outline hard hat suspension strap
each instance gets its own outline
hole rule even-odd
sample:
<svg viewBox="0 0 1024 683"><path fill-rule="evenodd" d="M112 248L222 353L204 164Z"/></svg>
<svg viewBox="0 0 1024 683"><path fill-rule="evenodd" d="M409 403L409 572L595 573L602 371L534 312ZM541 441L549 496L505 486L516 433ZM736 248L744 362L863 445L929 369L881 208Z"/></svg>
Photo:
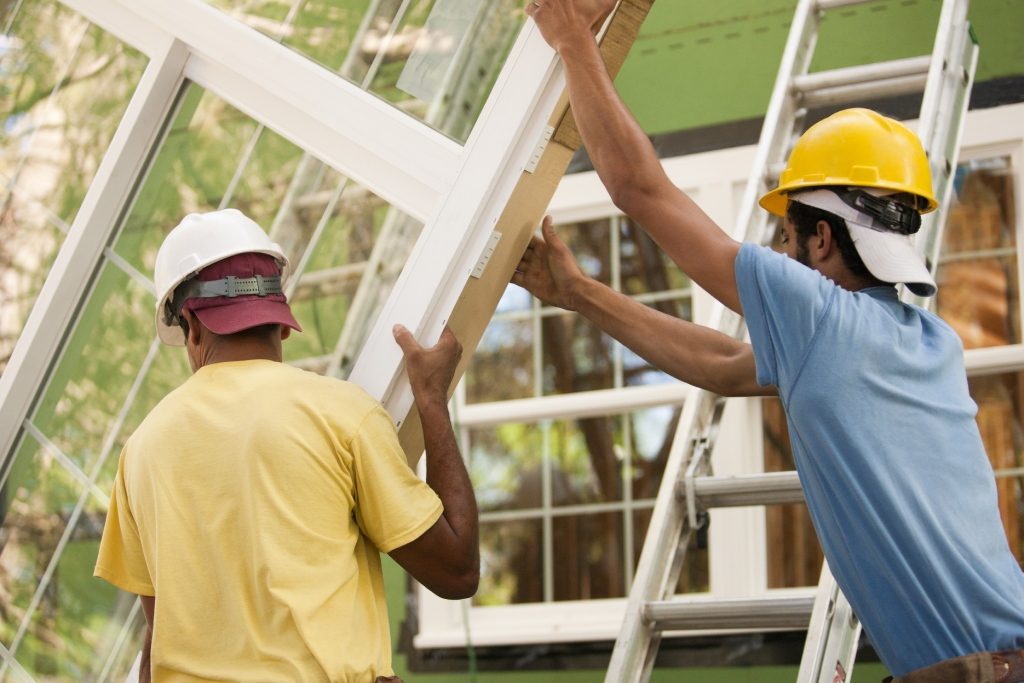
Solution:
<svg viewBox="0 0 1024 683"><path fill-rule="evenodd" d="M874 196L862 190L851 188L847 190L833 188L834 192L844 203L862 213L871 217L887 230L906 235L914 234L921 228L921 216L917 209L894 199L890 196Z"/></svg>
<svg viewBox="0 0 1024 683"><path fill-rule="evenodd" d="M263 276L258 274L250 278L240 278L232 276L210 281L202 281L194 278L179 285L174 292L173 297L167 301L164 313L164 323L170 326L176 325L184 302L190 298L203 298L249 296L263 297L274 294L283 294L281 276Z"/></svg>

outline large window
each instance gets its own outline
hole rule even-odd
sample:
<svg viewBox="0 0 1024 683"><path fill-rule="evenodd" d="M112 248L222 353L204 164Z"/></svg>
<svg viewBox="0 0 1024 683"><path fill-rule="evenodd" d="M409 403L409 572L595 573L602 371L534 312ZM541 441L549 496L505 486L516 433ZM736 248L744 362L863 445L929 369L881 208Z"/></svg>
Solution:
<svg viewBox="0 0 1024 683"><path fill-rule="evenodd" d="M520 32L524 16L519 2L260 2L212 7L197 0L65 0L0 2L0 95L6 108L0 150L3 211L3 354L26 325L0 383L0 680L120 680L136 657L143 620L137 600L91 578L119 451L153 406L190 375L184 352L158 344L152 322L156 294L151 275L157 250L166 233L188 213L234 207L252 216L289 255L288 296L306 333L294 336L284 346L285 361L313 371L354 378L402 423L412 401L390 325L401 321L425 338L446 324L496 224L513 241L501 218L556 107L561 87L554 57L535 30ZM531 186L534 193L552 191L555 163ZM33 298L41 302L24 322Z"/></svg>
<svg viewBox="0 0 1024 683"><path fill-rule="evenodd" d="M494 605L621 597L626 596L679 414L678 407L663 406L627 413L504 424L468 430L468 452L472 476L481 504L484 569L476 604ZM466 403L478 404L674 382L577 314L542 306L523 289L510 285L476 352L465 379ZM622 216L559 225L558 229L587 275L669 315L692 319L692 293L687 279L637 226ZM694 554L682 582L688 590L707 591L707 553Z"/></svg>
<svg viewBox="0 0 1024 683"><path fill-rule="evenodd" d="M509 288L472 361L457 408L483 519L484 581L468 617L473 641L482 644L614 638L623 608L620 575L628 582L640 548L663 465L664 450L671 447L678 401L638 409L629 405L631 393L673 381L645 365L578 316L540 305L519 288ZM939 261L937 311L963 336L971 394L979 406L978 423L997 478L1001 511L1012 548L1021 559L1024 531L1021 376L1024 371L1024 348L1020 346L1019 232L1022 228L1020 164L1024 139L1019 106L970 114ZM678 592L706 592L716 596L751 596L775 590L812 595L820 575L822 554L806 509L802 504L712 511L706 550L691 549ZM701 320L709 305L706 293L689 288L681 273L613 211L593 174L565 177L551 209L560 232L587 274L638 299L674 315ZM786 417L778 399L730 399L712 458L717 475L793 470ZM754 149L739 148L664 161L667 171L720 225L729 226ZM419 646L456 646L465 640L463 616L422 595ZM613 389L612 408L600 409L602 390Z"/></svg>

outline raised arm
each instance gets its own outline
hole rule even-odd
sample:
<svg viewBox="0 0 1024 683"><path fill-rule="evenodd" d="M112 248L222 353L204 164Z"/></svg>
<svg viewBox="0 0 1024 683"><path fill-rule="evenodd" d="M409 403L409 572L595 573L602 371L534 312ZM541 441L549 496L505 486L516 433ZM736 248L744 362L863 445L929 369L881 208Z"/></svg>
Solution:
<svg viewBox="0 0 1024 683"><path fill-rule="evenodd" d="M569 249L555 233L550 217L545 217L542 238L534 236L511 281L525 288L547 304L579 312L656 367L685 382L727 396L774 395L776 388L758 386L752 347L712 329L672 317L642 304L586 276L577 265Z"/></svg>
<svg viewBox="0 0 1024 683"><path fill-rule="evenodd" d="M733 310L740 311L733 267L739 244L724 232L688 197L671 183L664 171L652 145L619 96L605 67L590 27L615 6L615 0L538 0L527 5L527 13L535 20L545 39L560 55L564 63L572 111L587 151L598 174L616 205L640 224L690 278Z"/></svg>
<svg viewBox="0 0 1024 683"><path fill-rule="evenodd" d="M455 438L447 407L447 392L461 355L461 346L450 329L446 328L436 346L426 349L419 345L405 327L397 325L393 333L406 358L407 371L422 424L426 454L427 484L440 496L444 509L443 514L432 527L415 540L390 552L390 556L417 580L438 596L449 599L469 598L476 593L479 580L479 549L478 512L473 489Z"/></svg>

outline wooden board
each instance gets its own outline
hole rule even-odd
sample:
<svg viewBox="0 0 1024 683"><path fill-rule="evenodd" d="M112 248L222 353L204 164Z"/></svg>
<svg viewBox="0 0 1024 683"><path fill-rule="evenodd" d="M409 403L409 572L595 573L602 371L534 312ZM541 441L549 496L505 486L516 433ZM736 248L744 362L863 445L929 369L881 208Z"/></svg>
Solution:
<svg viewBox="0 0 1024 683"><path fill-rule="evenodd" d="M549 120L555 131L533 173L523 172L495 228L502 236L481 278L470 278L457 303L448 324L463 345L464 353L449 391L449 397L462 376L533 233L537 229L559 183L581 141L568 102L564 93ZM613 78L619 71L654 0L621 0L601 40L601 51L606 65ZM414 405L399 431L400 440L410 465L415 467L423 451L423 438L419 416Z"/></svg>

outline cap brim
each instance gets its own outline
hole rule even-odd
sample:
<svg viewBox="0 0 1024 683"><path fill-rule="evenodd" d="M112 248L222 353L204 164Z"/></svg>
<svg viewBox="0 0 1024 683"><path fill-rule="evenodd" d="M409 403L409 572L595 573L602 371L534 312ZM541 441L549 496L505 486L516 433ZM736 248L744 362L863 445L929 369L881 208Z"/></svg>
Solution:
<svg viewBox="0 0 1024 683"><path fill-rule="evenodd" d="M920 296L933 296L937 290L935 281L918 254L910 236L897 233L877 230L860 225L851 221L847 221L847 227L857 252L872 275L885 282L896 283L905 283L912 292Z"/></svg>
<svg viewBox="0 0 1024 683"><path fill-rule="evenodd" d="M255 327L268 324L281 324L300 332L302 328L296 321L287 302L262 299L244 300L207 308L193 309L194 313L208 330L221 335L231 334Z"/></svg>

